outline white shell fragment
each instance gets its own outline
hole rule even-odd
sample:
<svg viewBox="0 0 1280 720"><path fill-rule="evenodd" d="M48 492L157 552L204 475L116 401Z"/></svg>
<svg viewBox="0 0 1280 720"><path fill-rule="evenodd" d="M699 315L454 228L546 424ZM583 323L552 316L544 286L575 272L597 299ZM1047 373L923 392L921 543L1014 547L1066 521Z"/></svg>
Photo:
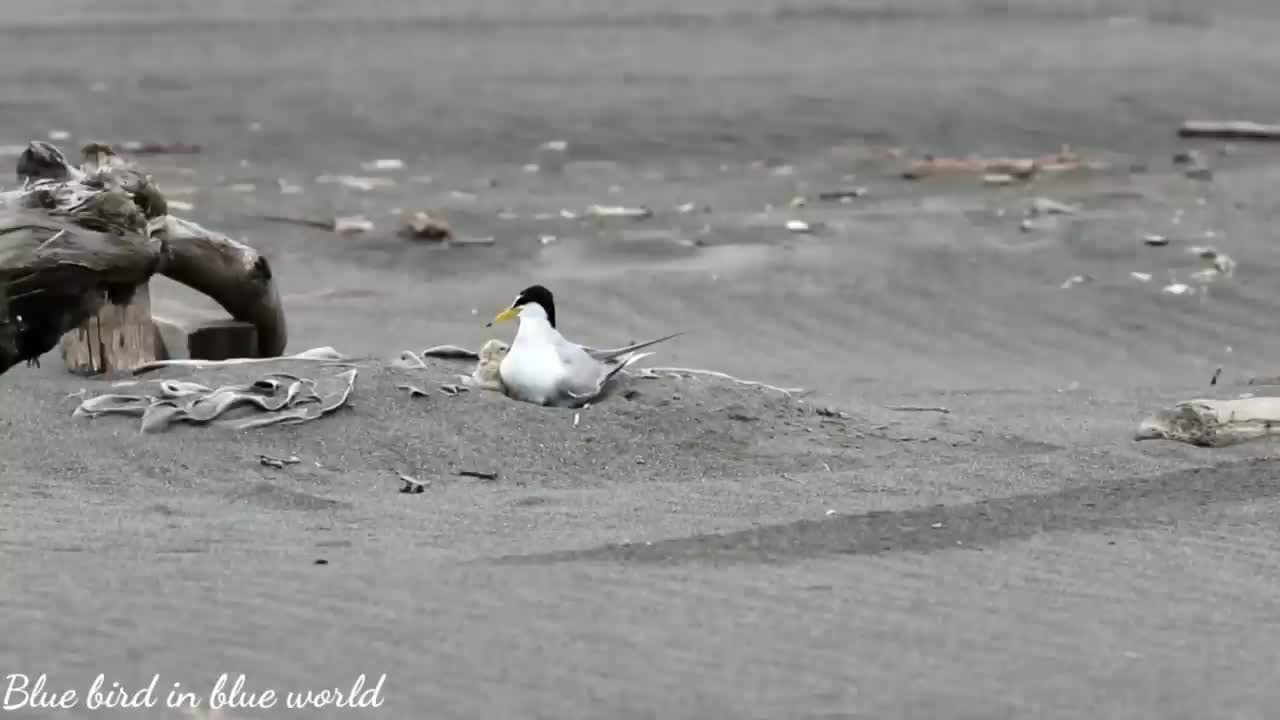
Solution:
<svg viewBox="0 0 1280 720"><path fill-rule="evenodd" d="M609 206L592 205L586 209L585 214L590 216L599 217L619 217L641 219L650 217L654 214L649 208L643 207Z"/></svg>
<svg viewBox="0 0 1280 720"><path fill-rule="evenodd" d="M386 171L402 169L404 165L403 161L397 158L382 158L361 164L364 171Z"/></svg>
<svg viewBox="0 0 1280 720"><path fill-rule="evenodd" d="M345 235L371 232L374 228L374 223L363 216L348 216L335 218L334 223L334 231L339 234Z"/></svg>

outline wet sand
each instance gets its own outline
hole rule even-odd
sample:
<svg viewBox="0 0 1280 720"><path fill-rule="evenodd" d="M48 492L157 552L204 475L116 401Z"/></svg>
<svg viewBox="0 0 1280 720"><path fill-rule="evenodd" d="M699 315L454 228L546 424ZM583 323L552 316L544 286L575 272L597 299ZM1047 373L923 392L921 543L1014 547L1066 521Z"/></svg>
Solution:
<svg viewBox="0 0 1280 720"><path fill-rule="evenodd" d="M1172 163L1177 117L1226 105L1266 121L1262 96L1185 77L1259 77L1269 60L1232 43L1229 31L1247 21L1225 14L1209 23L1033 19L1032 62L987 112L1033 129L1056 93L1062 109L1048 129L1018 134L974 122L949 133L920 118L898 137L824 137L764 150L791 97L742 120L753 132L725 151L689 157L675 139L651 156L640 143L611 156L614 131L535 127L489 152L502 159L460 159L482 130L449 123L444 157L387 142L401 110L388 111L359 138L332 127L276 145L243 130L262 102L247 94L242 117L175 125L104 121L95 133L145 132L212 146L204 156L147 158L165 192L195 205L189 216L247 240L269 254L287 301L293 351L327 344L364 359L351 408L311 424L234 435L205 427L141 436L130 418L71 419L74 390L106 391L106 381L68 377L52 353L40 369L17 368L0 378L2 564L0 671L48 674L50 687L85 689L98 672L133 687L153 676L205 693L222 673L245 673L249 689L314 689L387 673L380 712L328 709L310 717L1068 718L1265 717L1276 698L1278 469L1269 443L1214 450L1129 439L1143 413L1186 397L1241 393L1249 377L1275 374L1279 250L1272 240L1277 151L1254 144L1197 143L1216 173L1211 183L1189 179ZM407 381L432 389L468 367L438 361L417 372L386 367L400 350L510 336L482 325L521 288L538 281L555 290L564 332L598 347L687 329L688 334L658 347L650 364L710 368L811 393L799 398L704 378L629 380L636 393L575 413L522 405L487 392L413 399L394 386ZM972 177L903 182L887 145L912 156L949 147L1002 154L1053 152L1061 142L1113 169L990 189ZM968 48L969 65L898 78L910 97L936 97L939 118L975 118L978 105L930 89L982 75L1000 51ZM492 246L447 247L396 238L396 210L438 210L465 236L495 238ZM1083 84L1045 69L1077 65L1168 122L1141 134ZM364 213L376 231L354 237L248 219L257 211L323 217ZM1193 245L1214 245L1239 263L1234 276L1199 285ZM1081 206L1049 228L1023 232L1023 213L1038 195ZM388 175L396 184L364 192L314 180L320 174ZM595 204L648 205L656 215L641 221L581 217ZM1072 42L1113 32L1147 44L1148 55L1125 54L1115 37L1084 59ZM178 717L161 711L14 711L13 717ZM892 96L866 82L872 125L895 128ZM868 193L847 204L817 201L818 192L852 183ZM537 142L568 140L566 167L555 171ZM402 156L406 168L377 174L358 163ZM400 494L398 472L431 482L422 494ZM165 372L212 382L251 372ZM258 464L258 453L302 460L280 470ZM672 131L694 145L706 116ZM156 283L157 296L194 301L171 283ZM786 231L794 218L820 226L812 235ZM304 188L294 196L275 193L278 177ZM1168 247L1144 246L1145 233L1169 235ZM1194 295L1162 292L1173 281L1196 286ZM492 482L457 475L460 469L498 473ZM332 136L333 155L303 152ZM233 711L224 717L273 717L283 712ZM234 192L247 181L272 192Z"/></svg>

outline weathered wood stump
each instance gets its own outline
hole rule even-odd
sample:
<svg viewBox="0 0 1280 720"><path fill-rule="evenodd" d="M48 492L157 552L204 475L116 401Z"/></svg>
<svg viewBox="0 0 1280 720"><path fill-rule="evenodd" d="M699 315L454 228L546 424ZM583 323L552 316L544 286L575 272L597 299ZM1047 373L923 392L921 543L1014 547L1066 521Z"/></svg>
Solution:
<svg viewBox="0 0 1280 720"><path fill-rule="evenodd" d="M74 330L62 336L61 347L64 364L74 374L89 375L132 370L146 363L159 359L157 338L151 314L149 286L143 285L136 289L130 302L120 305L107 302L105 296L98 312Z"/></svg>

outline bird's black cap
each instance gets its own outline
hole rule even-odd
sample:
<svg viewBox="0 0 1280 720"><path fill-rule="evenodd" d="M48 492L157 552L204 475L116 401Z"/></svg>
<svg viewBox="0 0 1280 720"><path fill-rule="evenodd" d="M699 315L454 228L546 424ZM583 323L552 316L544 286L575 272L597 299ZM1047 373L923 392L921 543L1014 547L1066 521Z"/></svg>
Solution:
<svg viewBox="0 0 1280 720"><path fill-rule="evenodd" d="M512 307L517 307L531 303L535 303L541 305L547 316L549 324L554 328L556 324L555 307L552 293L542 285L533 285L521 291L512 303Z"/></svg>

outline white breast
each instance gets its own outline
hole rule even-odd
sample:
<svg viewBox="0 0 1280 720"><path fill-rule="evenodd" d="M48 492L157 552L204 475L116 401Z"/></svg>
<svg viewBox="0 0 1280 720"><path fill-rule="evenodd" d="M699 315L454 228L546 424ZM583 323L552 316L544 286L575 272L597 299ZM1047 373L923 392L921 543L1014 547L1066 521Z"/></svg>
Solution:
<svg viewBox="0 0 1280 720"><path fill-rule="evenodd" d="M525 401L537 403L545 403L555 400L560 386L567 372L555 347L544 339L521 336L525 333L518 333L507 354L501 362L500 371L503 383L511 395Z"/></svg>

